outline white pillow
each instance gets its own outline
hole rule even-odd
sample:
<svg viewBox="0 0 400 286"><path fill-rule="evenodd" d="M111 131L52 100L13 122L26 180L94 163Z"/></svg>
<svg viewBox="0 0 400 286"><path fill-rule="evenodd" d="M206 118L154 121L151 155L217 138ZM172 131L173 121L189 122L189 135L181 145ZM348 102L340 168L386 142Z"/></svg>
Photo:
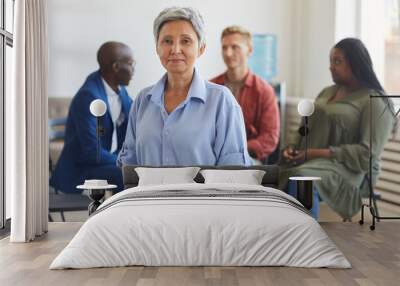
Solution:
<svg viewBox="0 0 400 286"><path fill-rule="evenodd" d="M261 185L264 176L266 172L262 170L249 169L247 170L226 170L208 169L199 171L205 179L205 183L231 183L244 184L257 185Z"/></svg>
<svg viewBox="0 0 400 286"><path fill-rule="evenodd" d="M134 169L138 175L139 179L138 186L153 185L177 184L190 183L194 183L194 179L201 168L197 167L188 167L166 168L154 168L142 167L138 167Z"/></svg>

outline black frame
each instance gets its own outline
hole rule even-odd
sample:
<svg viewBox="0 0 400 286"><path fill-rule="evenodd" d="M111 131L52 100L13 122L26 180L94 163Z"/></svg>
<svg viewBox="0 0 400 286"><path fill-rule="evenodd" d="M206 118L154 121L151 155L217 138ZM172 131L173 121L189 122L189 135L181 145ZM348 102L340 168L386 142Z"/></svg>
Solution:
<svg viewBox="0 0 400 286"><path fill-rule="evenodd" d="M369 95L370 113L370 128L369 133L370 131L369 146L369 172L368 176L369 190L369 204L362 204L361 213L361 218L359 222L360 225L363 225L364 221L364 207L368 207L372 216L372 225L370 226L370 230L375 230L376 222L377 221L388 219L391 220L396 219L400 219L400 217L380 216L377 212L376 208L373 203L374 197L374 187L372 183L372 147L371 149L372 143L372 136L373 130L372 126L373 122L372 117L372 100L375 98L400 98L400 95Z"/></svg>
<svg viewBox="0 0 400 286"><path fill-rule="evenodd" d="M13 34L6 30L6 20L8 15L6 15L6 0L0 0L1 11L0 32L0 61L2 64L0 67L0 229L2 233L9 231L10 227L10 220L6 220L6 205L5 182L5 156L5 135L5 104L6 82L5 83L6 67L5 63L6 61L6 46L13 47ZM12 0L13 9L12 10L14 14L15 1L16 0ZM12 19L15 15L11 15Z"/></svg>

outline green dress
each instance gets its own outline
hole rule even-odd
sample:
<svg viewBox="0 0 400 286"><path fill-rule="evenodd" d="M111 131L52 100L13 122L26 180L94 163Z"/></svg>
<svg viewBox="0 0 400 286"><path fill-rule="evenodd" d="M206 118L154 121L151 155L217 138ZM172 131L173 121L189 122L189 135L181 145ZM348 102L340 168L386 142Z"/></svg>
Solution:
<svg viewBox="0 0 400 286"><path fill-rule="evenodd" d="M285 189L290 176L319 176L323 180L314 182L320 196L330 207L344 218L350 218L359 211L362 203L361 198L367 197L369 192L367 176L369 169L370 122L371 116L369 94L379 95L374 91L367 89L361 89L335 102L328 102L336 93L339 87L334 85L324 89L315 100L315 111L309 118L309 148L329 148L332 153L332 158L319 158L310 160L298 166L281 166L279 179L280 189ZM380 156L392 130L394 122L393 102L389 99L373 98L371 102L372 110L372 144L373 164L372 181L375 186L379 168ZM304 150L305 139L298 135L288 144Z"/></svg>

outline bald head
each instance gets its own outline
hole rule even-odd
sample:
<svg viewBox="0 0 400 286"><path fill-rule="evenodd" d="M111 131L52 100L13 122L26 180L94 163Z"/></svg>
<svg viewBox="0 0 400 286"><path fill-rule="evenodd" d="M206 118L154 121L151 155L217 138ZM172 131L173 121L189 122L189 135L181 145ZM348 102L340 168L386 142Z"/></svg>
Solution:
<svg viewBox="0 0 400 286"><path fill-rule="evenodd" d="M116 81L116 84L120 84L127 85L129 82L133 74L133 67L134 63L131 50L126 44L120 42L110 41L102 44L97 53L97 60L99 64L101 73L104 78Z"/></svg>
<svg viewBox="0 0 400 286"><path fill-rule="evenodd" d="M103 44L102 44L97 53L97 59L101 70L105 70L110 69L113 63L119 60L125 56L131 55L130 50L130 48L126 45L122 43L118 42L111 41Z"/></svg>

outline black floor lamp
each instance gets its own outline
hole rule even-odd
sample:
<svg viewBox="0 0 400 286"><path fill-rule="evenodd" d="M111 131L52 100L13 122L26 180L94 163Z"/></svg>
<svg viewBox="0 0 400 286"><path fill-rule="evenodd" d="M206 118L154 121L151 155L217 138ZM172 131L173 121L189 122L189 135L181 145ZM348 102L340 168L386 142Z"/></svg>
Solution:
<svg viewBox="0 0 400 286"><path fill-rule="evenodd" d="M104 129L100 123L100 118L106 113L107 109L106 103L102 99L97 99L92 101L89 107L91 114L96 117L96 137L97 141L96 156L96 160L99 165L101 159L100 156L100 148L101 150L100 141L100 137L104 134ZM103 198L105 194L105 187L100 188L96 188L92 186L87 188L89 191L89 196L92 200L88 208L90 216L96 210L101 203L100 202ZM97 181L103 181L101 180L94 180Z"/></svg>
<svg viewBox="0 0 400 286"><path fill-rule="evenodd" d="M98 164L100 161L100 138L103 134L103 129L100 123L100 117L101 117L106 113L107 109L106 103L102 100L101 99L97 99L92 101L89 108L92 115L96 117L96 131L97 147L96 152L97 150L97 155L96 159Z"/></svg>
<svg viewBox="0 0 400 286"><path fill-rule="evenodd" d="M400 95L370 95L369 101L370 107L370 128L369 133L370 131L369 146L369 172L368 176L369 192L369 200L368 204L362 204L361 213L361 219L358 224L362 225L364 222L364 207L368 207L372 216L372 224L370 227L371 230L375 230L376 220L395 219L400 219L400 217L382 216L377 215L376 211L372 203L374 194L374 187L372 181L372 159L373 161L372 146L373 123L372 116L372 101L377 98L400 98ZM398 115L398 111L394 116L396 117Z"/></svg>
<svg viewBox="0 0 400 286"><path fill-rule="evenodd" d="M307 161L307 155L309 135L308 121L308 117L312 115L314 111L314 104L312 100L306 99L302 99L298 104L297 108L300 115L300 116L304 117L304 126L299 127L299 131L300 135L305 137L305 159L303 160Z"/></svg>

